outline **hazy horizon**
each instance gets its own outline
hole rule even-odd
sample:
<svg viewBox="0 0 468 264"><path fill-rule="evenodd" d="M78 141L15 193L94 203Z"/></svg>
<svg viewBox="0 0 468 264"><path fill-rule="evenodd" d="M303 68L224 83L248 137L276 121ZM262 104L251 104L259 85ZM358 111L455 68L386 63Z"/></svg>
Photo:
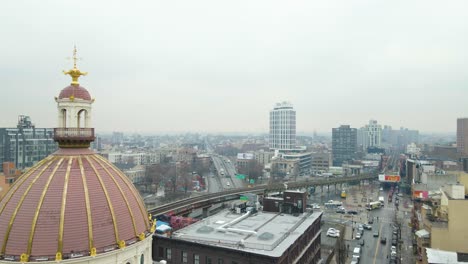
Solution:
<svg viewBox="0 0 468 264"><path fill-rule="evenodd" d="M379 2L371 1L322 2L246 1L236 2L214 1L142 1L138 2L82 1L78 3L58 1L14 1L4 3L0 14L2 41L0 72L3 88L0 127L16 127L17 115L29 115L37 127L55 127L57 120L56 104L53 98L70 83L70 77L63 75L62 70L71 69L73 45L77 45L80 69L90 73L79 81L97 101L93 105L93 125L97 131L137 133L228 133L233 130L242 133L268 133L269 112L277 102L290 101L297 112L297 133L330 133L332 128L346 123L359 129L373 119L382 125L389 125L396 129L403 127L428 133L456 133L456 118L468 116L466 101L468 97L468 51L468 21L465 17L468 1L406 1Z"/></svg>

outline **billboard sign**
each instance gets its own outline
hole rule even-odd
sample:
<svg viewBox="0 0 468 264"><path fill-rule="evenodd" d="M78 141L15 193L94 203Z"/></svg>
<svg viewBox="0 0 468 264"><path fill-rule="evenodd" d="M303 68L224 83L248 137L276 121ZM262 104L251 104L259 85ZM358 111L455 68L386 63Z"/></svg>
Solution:
<svg viewBox="0 0 468 264"><path fill-rule="evenodd" d="M250 160L254 159L254 154L252 153L238 153L237 155L237 159L245 159Z"/></svg>
<svg viewBox="0 0 468 264"><path fill-rule="evenodd" d="M428 191L414 190L413 193L413 198L418 199L428 199Z"/></svg>
<svg viewBox="0 0 468 264"><path fill-rule="evenodd" d="M401 178L399 175L388 175L380 174L379 177L379 181L382 182L400 182Z"/></svg>

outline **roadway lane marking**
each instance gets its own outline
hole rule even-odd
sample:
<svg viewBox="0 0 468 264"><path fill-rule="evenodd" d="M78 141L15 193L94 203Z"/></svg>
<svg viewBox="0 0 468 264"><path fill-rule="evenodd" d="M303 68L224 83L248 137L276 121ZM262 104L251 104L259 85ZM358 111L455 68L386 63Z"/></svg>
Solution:
<svg viewBox="0 0 468 264"><path fill-rule="evenodd" d="M377 239L377 245L376 250L374 256L373 264L377 263L376 262L376 259L377 255L380 245L380 239L381 231L383 226L384 225L380 224L379 232L379 236L377 237L378 241Z"/></svg>

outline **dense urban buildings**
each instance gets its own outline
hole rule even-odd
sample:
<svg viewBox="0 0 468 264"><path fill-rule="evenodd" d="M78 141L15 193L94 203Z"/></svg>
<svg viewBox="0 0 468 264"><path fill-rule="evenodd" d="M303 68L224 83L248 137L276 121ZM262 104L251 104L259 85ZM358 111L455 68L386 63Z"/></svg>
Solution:
<svg viewBox="0 0 468 264"><path fill-rule="evenodd" d="M468 157L468 118L458 118L457 121L457 151L461 157Z"/></svg>
<svg viewBox="0 0 468 264"><path fill-rule="evenodd" d="M53 128L36 128L29 116L20 115L18 118L18 123L16 128L0 128L0 165L5 162L13 162L17 169L22 169L31 167L36 163L44 158L56 150L57 150L57 145L53 139Z"/></svg>
<svg viewBox="0 0 468 264"><path fill-rule="evenodd" d="M341 166L344 162L349 161L355 158L357 150L357 128L352 128L348 125L341 125L340 127L332 129L332 146L333 162L333 166Z"/></svg>
<svg viewBox="0 0 468 264"><path fill-rule="evenodd" d="M170 264L189 263L217 263L232 264L255 263L261 264L320 263L321 259L320 245L321 241L321 222L322 212L305 209L306 193L297 191L286 191L283 198L274 198L269 202L265 201L262 209L257 202L232 203L230 209L222 211L181 229L175 231L168 237L161 235L155 235L153 243L153 258L158 261L163 260Z"/></svg>
<svg viewBox="0 0 468 264"><path fill-rule="evenodd" d="M292 150L296 148L296 112L293 108L292 104L287 102L283 102L281 103L277 103L274 107L270 112L270 130L269 143L270 149L274 150L278 150L285 151Z"/></svg>

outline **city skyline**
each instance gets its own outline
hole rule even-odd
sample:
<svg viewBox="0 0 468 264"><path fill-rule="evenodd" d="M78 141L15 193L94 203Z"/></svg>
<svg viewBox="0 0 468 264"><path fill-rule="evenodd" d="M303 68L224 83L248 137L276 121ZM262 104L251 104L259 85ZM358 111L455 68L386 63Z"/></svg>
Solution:
<svg viewBox="0 0 468 264"><path fill-rule="evenodd" d="M274 103L282 101L291 101L297 112L297 133L330 132L332 128L347 124L360 129L372 118L395 129L402 127L428 132L456 133L456 118L468 116L464 102L468 95L466 58L468 54L464 48L468 42L465 32L468 26L463 12L468 4L461 2L441 3L429 1L375 4L371 1L340 3L279 3L258 0L254 3L221 3L214 1L181 2L177 3L143 2L139 5L128 3L108 8L110 2L93 3L93 10L86 1L80 5L51 1L46 4L13 2L1 9L0 23L10 26L1 29L4 37L0 73L7 98L0 106L0 127L15 127L18 115L28 115L38 127L57 127L57 120L50 118L55 111L52 98L71 81L60 72L70 68L73 45L77 44L80 69L90 73L79 81L96 99L93 124L101 132L177 133L190 132L221 133L225 132L268 133L268 114Z"/></svg>

